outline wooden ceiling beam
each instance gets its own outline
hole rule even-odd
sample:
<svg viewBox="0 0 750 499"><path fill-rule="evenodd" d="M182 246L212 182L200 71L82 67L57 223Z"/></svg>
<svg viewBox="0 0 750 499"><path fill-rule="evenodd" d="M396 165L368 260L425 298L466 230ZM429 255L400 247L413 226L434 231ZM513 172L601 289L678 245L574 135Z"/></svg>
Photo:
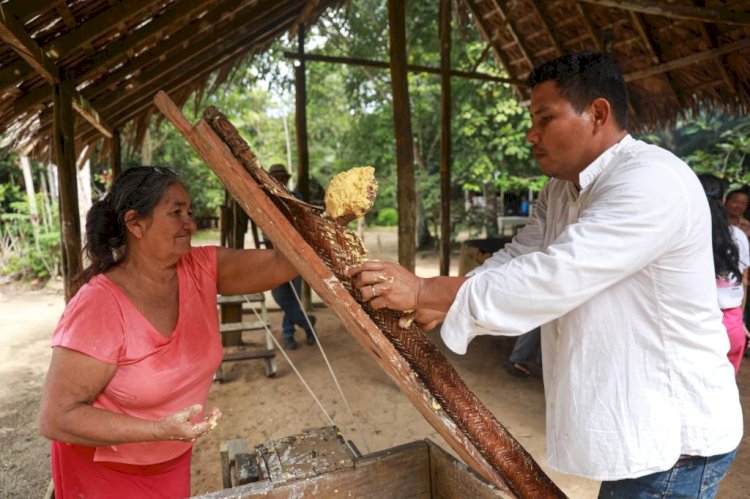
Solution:
<svg viewBox="0 0 750 499"><path fill-rule="evenodd" d="M56 9L60 15L67 27L70 29L74 28L77 24L76 20L69 8L66 0L54 0Z"/></svg>
<svg viewBox="0 0 750 499"><path fill-rule="evenodd" d="M548 14L544 3L539 0L534 0L531 3L542 22L544 29L543 31L547 34L548 38L552 41L558 56L562 56L565 52L563 44L554 32L552 27L554 23L553 23Z"/></svg>
<svg viewBox="0 0 750 499"><path fill-rule="evenodd" d="M43 54L54 61L64 58L73 50L85 45L95 38L106 32L119 22L138 13L156 1L154 0L129 0L103 12L71 31L59 37L46 45L42 49ZM20 83L29 76L29 71L20 60L8 64L0 73L0 92Z"/></svg>
<svg viewBox="0 0 750 499"><path fill-rule="evenodd" d="M101 112L115 129L119 129L125 116L125 121L150 106L153 95L160 89L169 89L171 84L179 84L178 88L195 80L219 67L248 49L248 45L259 46L265 43L269 43L280 30L286 31L289 27L282 22L288 15L288 10L281 9L260 26L253 26L247 21L258 14L254 9L250 9L245 15L235 18L230 26L222 31L235 35L213 43L204 43L202 47L187 46L182 52L173 55L173 59L179 62L165 69L159 68L141 76L141 84L129 90L124 88L117 92L107 94L102 97ZM267 5L255 5L265 13L269 10ZM284 6L275 1L267 0L278 8ZM41 127L49 128L49 121L43 121ZM149 103L145 108L138 107L141 102ZM294 5L286 8L294 10ZM45 135L45 130L39 133Z"/></svg>
<svg viewBox="0 0 750 499"><path fill-rule="evenodd" d="M535 66L535 60L532 56L530 51L521 38L517 33L517 28L514 21L509 17L507 11L501 2L503 0L491 0L491 4L495 6L502 16L503 20L506 24L506 28L512 36L523 56L532 68Z"/></svg>
<svg viewBox="0 0 750 499"><path fill-rule="evenodd" d="M10 10L6 4L0 4L0 38L7 43L25 60L52 86L68 80L62 76L58 67L44 55L41 48L27 32L22 24ZM100 131L108 137L112 136L111 129L104 124L91 104L71 85L71 93L76 111Z"/></svg>
<svg viewBox="0 0 750 499"><path fill-rule="evenodd" d="M11 0L5 4L13 12L17 15L18 19L23 20L30 16L37 15L46 10L50 7L50 0Z"/></svg>
<svg viewBox="0 0 750 499"><path fill-rule="evenodd" d="M583 24L587 31L589 36L594 44L597 52L603 53L603 47L599 36L594 28L594 25L589 13L586 9L583 8L580 1L575 1L574 3L577 10L583 21Z"/></svg>
<svg viewBox="0 0 750 499"><path fill-rule="evenodd" d="M162 30L186 17L192 17L200 13L203 6L214 3L203 0L190 0L186 2L179 2L171 6L169 10L131 34L109 44L101 51L92 57L86 58L69 72L76 83L80 83L106 65L113 65L118 63L124 58L128 56L128 52L146 42L159 36ZM14 107L16 114L43 104L50 97L47 89L41 88L30 92L16 101ZM235 9L231 5L242 3L237 0L229 0L224 3L219 3L216 8L229 13ZM2 73L0 73L0 83L2 83ZM179 31L172 36L179 36Z"/></svg>
<svg viewBox="0 0 750 499"><path fill-rule="evenodd" d="M722 8L710 8L680 5L653 0L580 0L578 1L602 7L614 8L670 18L711 23L719 23L750 26L750 14Z"/></svg>
<svg viewBox="0 0 750 499"><path fill-rule="evenodd" d="M159 0L128 0L104 11L82 24L77 28L55 39L43 47L47 56L54 60L60 59L76 48L98 37L111 30L113 26L127 19L135 17L157 2Z"/></svg>
<svg viewBox="0 0 750 499"><path fill-rule="evenodd" d="M225 36L232 31L243 27L241 22L250 23L254 17L284 6L281 2L269 0L261 0L250 5L240 0L233 0L221 9L214 9L205 16L187 25L167 39L129 61L115 72L109 74L101 80L96 82L96 90L86 94L94 101L96 95L107 93L110 86L116 86L129 77L133 78L133 75L147 65L168 55L173 50L190 46L194 51L196 46L209 45L218 37ZM181 60L169 55L174 64L181 64ZM162 69L167 70L169 65L165 64ZM228 20L231 16L235 16L233 20ZM238 23L238 18L243 20Z"/></svg>
<svg viewBox="0 0 750 499"><path fill-rule="evenodd" d="M389 68L389 63L384 61L379 61L361 58L341 57L307 53L301 56L296 52L283 51L284 57L289 59L329 63L382 68L386 69ZM470 72L458 70L450 70L449 74L453 77L472 79L517 85L525 85L524 81L513 79L500 77L478 72ZM407 64L407 70L412 73L417 73L440 74L440 68L419 65Z"/></svg>
<svg viewBox="0 0 750 499"><path fill-rule="evenodd" d="M221 51L214 57L210 59L212 63L206 64L198 60L184 67L173 68L173 72L162 81L151 85L143 91L123 108L118 109L118 113L111 118L119 130L129 121L146 110L153 105L153 96L160 90L164 90L167 94L172 93L187 85L191 84L195 81L205 77L210 73L215 71L228 62L248 51L248 44L257 45L272 42L277 31L278 24L259 37L256 32L251 33L236 42L229 51ZM78 135L77 140L83 143L87 143L96 140L96 136L93 130L81 131Z"/></svg>
<svg viewBox="0 0 750 499"><path fill-rule="evenodd" d="M726 56L721 56L719 59L719 64L716 65L722 80L729 90L732 95L736 95L737 91L733 76L730 75L728 70L729 64L725 64ZM700 26L702 37L708 44L711 49L715 48L719 45L718 38L718 31L716 25L712 24L701 23Z"/></svg>
<svg viewBox="0 0 750 499"><path fill-rule="evenodd" d="M630 13L633 24L641 37L641 41L645 44L651 55L652 62L657 65L663 63L663 57L660 49L653 43L651 34L646 25L642 14L632 11ZM684 106L683 96L676 85L673 78L667 72L665 75L673 95L678 103L682 106Z"/></svg>
<svg viewBox="0 0 750 499"><path fill-rule="evenodd" d="M625 75L625 80L629 82L634 81L677 69L690 65L706 61L735 51L744 50L750 48L750 38L744 38L715 48L693 54L646 69L629 73Z"/></svg>
<svg viewBox="0 0 750 499"><path fill-rule="evenodd" d="M471 13L475 20L481 34L487 42L489 44L495 47L493 38L485 23L486 21L481 15L473 0L466 0L465 5ZM493 53L497 61L505 70L509 77L513 78L513 74L510 70L511 66L505 52L501 50L494 49ZM520 92L517 86L513 87L520 97Z"/></svg>

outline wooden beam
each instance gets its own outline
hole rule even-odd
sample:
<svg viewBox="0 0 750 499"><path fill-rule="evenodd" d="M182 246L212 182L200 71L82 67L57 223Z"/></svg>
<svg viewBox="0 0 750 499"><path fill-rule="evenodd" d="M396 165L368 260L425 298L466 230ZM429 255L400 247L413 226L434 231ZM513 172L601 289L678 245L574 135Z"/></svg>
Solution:
<svg viewBox="0 0 750 499"><path fill-rule="evenodd" d="M628 82L634 81L702 62L733 52L750 48L750 38L745 38L718 47L673 60L660 65L626 74L624 79Z"/></svg>
<svg viewBox="0 0 750 499"><path fill-rule="evenodd" d="M59 69L50 61L45 57L40 47L29 34L25 29L23 25L12 12L6 4L0 4L0 38L11 46L18 54L22 58L50 84L53 85L60 81Z"/></svg>
<svg viewBox="0 0 750 499"><path fill-rule="evenodd" d="M598 52L602 53L604 52L602 44L600 38L597 34L593 26L593 22L587 9L585 9L579 1L574 2L576 9L583 20L583 24L587 31L595 47ZM569 43L571 42L569 39Z"/></svg>
<svg viewBox="0 0 750 499"><path fill-rule="evenodd" d="M89 42L111 30L113 26L138 15L156 2L156 0L127 0L100 13L79 26L79 27L60 36L44 46L44 54L52 60L57 60L67 55L74 49Z"/></svg>
<svg viewBox="0 0 750 499"><path fill-rule="evenodd" d="M451 159L452 150L451 123L452 113L450 67L451 63L451 0L440 0L439 9L440 68L441 72L440 77L440 191L440 260L439 267L440 275L447 276L450 272L451 224Z"/></svg>
<svg viewBox="0 0 750 499"><path fill-rule="evenodd" d="M732 95L736 95L737 89L734 79L734 76L729 74L729 64L725 64L726 58L725 56L720 56L718 61L717 68L723 81L726 85ZM713 49L718 47L719 31L716 25L703 23L700 26L701 34L704 40L709 44L709 48Z"/></svg>
<svg viewBox="0 0 750 499"><path fill-rule="evenodd" d="M54 0L55 7L66 26L70 29L74 28L78 24L75 18L72 14L67 4L67 0Z"/></svg>
<svg viewBox="0 0 750 499"><path fill-rule="evenodd" d="M19 20L23 20L28 17L37 15L50 8L50 0L11 0L5 3L16 15Z"/></svg>
<svg viewBox="0 0 750 499"><path fill-rule="evenodd" d="M184 63L171 68L169 74L163 74L161 78L144 87L139 88L139 92L129 95L122 105L118 104L120 100L113 104L105 104L103 111L109 116L114 127L120 128L134 116L144 111L153 105L151 101L153 95L160 90L172 92L201 78L248 50L249 45L263 45L275 39L278 30L286 30L288 26L271 17L266 25L256 26L257 30L245 33L241 37L223 41L209 46L209 51L203 53L201 57L190 58L190 54L177 54L176 60L184 61ZM85 143L93 139L91 130L78 134L78 141ZM187 51L192 54L196 51ZM44 134L43 130L40 135Z"/></svg>
<svg viewBox="0 0 750 499"><path fill-rule="evenodd" d="M62 263L65 297L66 301L70 299L74 293L73 284L73 278L81 271L81 236L77 189L77 176L76 157L74 143L74 132L72 102L72 84L69 80L53 85L54 105L54 126L53 141L58 171L59 184L60 218L62 254Z"/></svg>
<svg viewBox="0 0 750 499"><path fill-rule="evenodd" d="M723 8L707 8L674 4L653 0L579 0L582 2L602 7L606 7L639 12L646 14L678 19L711 23L719 23L750 26L750 13L734 11Z"/></svg>
<svg viewBox="0 0 750 499"><path fill-rule="evenodd" d="M494 45L494 41L491 34L483 23L483 19L474 2L468 0L465 4L471 13L480 32L489 45L493 45L493 53L497 61L505 70L508 75L513 76L510 62L505 52L498 47ZM518 84L512 84L515 92L519 98L522 97Z"/></svg>
<svg viewBox="0 0 750 499"><path fill-rule="evenodd" d="M46 57L39 46L26 31L23 26L13 14L7 10L6 4L0 4L0 37L5 41L49 83L54 86L63 80L58 67ZM72 106L77 112L98 129L107 137L111 137L111 129L100 119L98 114L91 104L73 88L72 82L67 80L70 87L69 93L73 101Z"/></svg>
<svg viewBox="0 0 750 499"><path fill-rule="evenodd" d="M89 102L81 94L76 91L73 94L72 108L75 110L104 136L107 138L113 138L113 132L109 126L103 122L98 113Z"/></svg>
<svg viewBox="0 0 750 499"><path fill-rule="evenodd" d="M518 31L514 20L509 17L508 11L504 6L502 0L491 0L491 2L501 14L506 25L506 28L513 38L521 53L531 67L531 68L535 67L536 63L530 51L521 37L517 33Z"/></svg>
<svg viewBox="0 0 750 499"><path fill-rule="evenodd" d="M368 67L389 68L391 63L381 61L359 58L332 56L317 54L305 54L303 59L307 61L322 62ZM470 72L457 70L450 70L450 76L454 77L511 84L512 85L526 85L520 80L495 76L473 71ZM407 71L413 73L424 73L440 75L441 71L440 68L419 65L407 64ZM290 59L300 60L301 56L297 53L287 51L283 53L284 57Z"/></svg>
<svg viewBox="0 0 750 499"><path fill-rule="evenodd" d="M73 79L77 84L105 66L113 66L121 62L128 52L142 44L160 36L163 30L185 18L193 18L210 3L205 0L189 0L170 4L158 17L117 39L108 43L97 53L83 59L74 67L69 69ZM0 71L0 92L19 83L28 75L30 68L20 59L9 64ZM44 99L44 95L36 93L26 105L31 106L38 104ZM61 58L65 58L69 54L62 54Z"/></svg>
<svg viewBox="0 0 750 499"><path fill-rule="evenodd" d="M542 21L544 28L544 30L550 40L552 41L558 56L562 56L565 52L563 44L556 35L553 28L554 22L550 19L543 1L537 0L533 0L532 4L537 14Z"/></svg>
<svg viewBox="0 0 750 499"><path fill-rule="evenodd" d="M398 246L399 263L413 273L415 266L416 242L416 197L413 142L408 85L405 8L405 0L387 0L391 83L393 96L392 104L396 149L397 171Z"/></svg>
<svg viewBox="0 0 750 499"><path fill-rule="evenodd" d="M119 130L115 130L110 140L110 164L112 181L119 176L122 171L121 150L121 138Z"/></svg>

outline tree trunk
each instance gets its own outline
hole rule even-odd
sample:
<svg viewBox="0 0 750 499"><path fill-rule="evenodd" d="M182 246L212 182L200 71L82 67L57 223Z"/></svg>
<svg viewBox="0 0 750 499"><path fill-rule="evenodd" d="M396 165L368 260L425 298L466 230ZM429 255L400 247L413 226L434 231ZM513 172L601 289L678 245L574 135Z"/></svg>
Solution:
<svg viewBox="0 0 750 499"><path fill-rule="evenodd" d="M152 165L153 157L153 151L150 136L150 132L148 126L144 133L143 140L141 146L141 164L147 166Z"/></svg>
<svg viewBox="0 0 750 499"><path fill-rule="evenodd" d="M393 112L397 165L398 238L399 263L410 271L414 271L415 265L416 221L416 197L412 132L408 86L405 22L405 2L401 0L388 0L391 84L393 96Z"/></svg>
<svg viewBox="0 0 750 499"><path fill-rule="evenodd" d="M78 193L79 215L80 219L82 222L82 243L85 244L85 224L86 216L92 205L92 196L90 159L86 158L78 171L77 179L78 183ZM81 156L85 158L85 153Z"/></svg>
<svg viewBox="0 0 750 499"><path fill-rule="evenodd" d="M484 186L485 210L485 225L486 237L491 238L497 237L498 233L498 225L497 221L498 213L497 209L498 205L497 194L494 187L486 183Z"/></svg>
<svg viewBox="0 0 750 499"><path fill-rule="evenodd" d="M32 225L34 237L34 245L37 252L40 252L39 237L39 217L36 200L36 195L33 183L33 177L31 167L31 163L28 157L24 155L19 155L20 167L23 174L28 204L30 218Z"/></svg>

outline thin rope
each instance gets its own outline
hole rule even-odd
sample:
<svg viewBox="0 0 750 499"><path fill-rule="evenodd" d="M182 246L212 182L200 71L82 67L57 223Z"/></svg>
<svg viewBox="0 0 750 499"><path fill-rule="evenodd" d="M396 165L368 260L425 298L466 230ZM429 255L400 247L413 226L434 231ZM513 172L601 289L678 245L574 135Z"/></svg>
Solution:
<svg viewBox="0 0 750 499"><path fill-rule="evenodd" d="M332 426L337 426L313 391L297 368L276 339L265 320L261 317L253 303L252 303L246 295L245 300L251 307L257 318L263 325L267 335L271 338L276 347L282 354L311 396L318 406L325 417ZM359 454L345 438L344 442L350 450L354 456Z"/></svg>
<svg viewBox="0 0 750 499"><path fill-rule="evenodd" d="M369 445L359 424L357 419L354 415L352 410L335 374L312 323L311 322L307 313L303 306L299 296L293 284L290 282L289 284L302 311L313 335L319 347L322 356L327 366L333 380L351 418L360 437L364 443L367 453L371 453Z"/></svg>

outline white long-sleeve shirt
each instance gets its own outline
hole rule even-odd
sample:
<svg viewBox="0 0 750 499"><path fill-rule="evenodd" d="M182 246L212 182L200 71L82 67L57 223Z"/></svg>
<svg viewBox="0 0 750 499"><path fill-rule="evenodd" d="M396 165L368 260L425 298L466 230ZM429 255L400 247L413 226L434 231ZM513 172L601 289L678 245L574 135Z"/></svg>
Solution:
<svg viewBox="0 0 750 499"><path fill-rule="evenodd" d="M671 468L681 454L711 456L736 449L742 436L742 415L733 369L727 358L728 339L718 306L712 256L710 213L704 192L691 169L669 152L626 136L579 174L580 191L570 182L551 178L540 195L535 216L504 250L497 252L462 285L441 329L441 335L448 348L461 355L476 335L519 335L542 324L543 369L547 410L547 462L552 468L598 480L632 478Z"/></svg>

